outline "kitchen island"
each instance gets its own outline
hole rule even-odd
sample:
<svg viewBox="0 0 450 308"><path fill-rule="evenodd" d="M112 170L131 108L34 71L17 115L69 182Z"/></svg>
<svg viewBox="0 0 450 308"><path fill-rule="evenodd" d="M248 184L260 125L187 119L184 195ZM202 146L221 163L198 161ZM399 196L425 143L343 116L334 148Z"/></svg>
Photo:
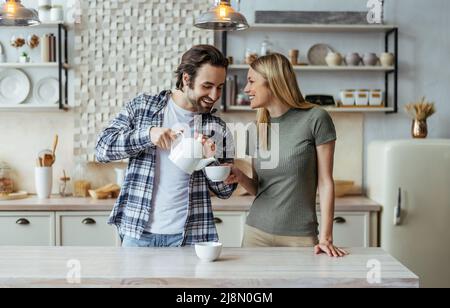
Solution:
<svg viewBox="0 0 450 308"><path fill-rule="evenodd" d="M311 248L224 248L219 260L211 263L205 262L196 257L194 247L157 249L150 248L34 247L0 247L0 287L128 287L225 288L332 287L390 287L413 288L419 287L419 278L380 248L359 248L347 249L351 254L344 258L331 258L325 255L314 255Z"/></svg>

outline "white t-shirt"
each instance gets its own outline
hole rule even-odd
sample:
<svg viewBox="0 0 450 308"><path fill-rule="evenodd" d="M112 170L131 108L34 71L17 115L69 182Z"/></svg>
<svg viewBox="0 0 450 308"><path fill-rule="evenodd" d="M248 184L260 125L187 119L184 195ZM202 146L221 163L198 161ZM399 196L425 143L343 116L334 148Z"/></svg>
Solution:
<svg viewBox="0 0 450 308"><path fill-rule="evenodd" d="M190 175L181 170L174 164L168 158L170 151L157 148L152 206L149 223L146 228L147 232L158 234L179 234L184 232L184 228L187 218L189 202L189 191ZM194 126L194 118L197 113L190 112L180 107L170 98L164 112L164 116L163 127L170 128L175 131L183 130L188 137Z"/></svg>

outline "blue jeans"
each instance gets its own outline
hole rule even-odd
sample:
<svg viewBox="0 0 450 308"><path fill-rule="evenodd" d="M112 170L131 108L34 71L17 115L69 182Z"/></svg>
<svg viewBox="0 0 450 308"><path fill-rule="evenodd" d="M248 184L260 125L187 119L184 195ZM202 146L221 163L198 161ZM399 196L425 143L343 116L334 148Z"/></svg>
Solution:
<svg viewBox="0 0 450 308"><path fill-rule="evenodd" d="M168 235L164 234L156 234L144 232L139 240L133 238L127 237L123 238L122 247L180 247L182 243L183 239L183 234Z"/></svg>

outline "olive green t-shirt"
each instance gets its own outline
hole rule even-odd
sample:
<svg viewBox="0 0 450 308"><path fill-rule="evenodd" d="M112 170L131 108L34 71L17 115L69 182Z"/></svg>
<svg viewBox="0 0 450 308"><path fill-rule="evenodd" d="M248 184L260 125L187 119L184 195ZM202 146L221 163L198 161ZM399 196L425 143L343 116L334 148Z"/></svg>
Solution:
<svg viewBox="0 0 450 308"><path fill-rule="evenodd" d="M291 109L280 117L271 119L271 128L269 150L276 148L275 137L279 140L279 155L278 166L269 168L261 164L274 158L263 158L258 154L255 160L255 167L258 177L258 192L247 219L247 224L270 234L285 236L313 236L318 235L318 225L316 211L316 195L318 183L318 175L316 146L336 140L336 131L332 120L328 113L319 107L309 109Z"/></svg>

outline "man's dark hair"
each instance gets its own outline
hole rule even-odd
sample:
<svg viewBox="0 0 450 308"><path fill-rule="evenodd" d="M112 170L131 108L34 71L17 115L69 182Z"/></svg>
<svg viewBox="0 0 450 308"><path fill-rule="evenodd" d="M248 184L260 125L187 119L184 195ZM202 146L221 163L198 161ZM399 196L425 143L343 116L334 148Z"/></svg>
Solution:
<svg viewBox="0 0 450 308"><path fill-rule="evenodd" d="M181 91L183 87L183 74L186 73L190 76L190 88L192 89L194 84L197 73L200 67L205 64L209 64L216 67L223 67L227 69L229 64L227 59L222 52L213 46L209 45L196 45L186 52L182 57L181 63L175 72L177 79L176 88Z"/></svg>

